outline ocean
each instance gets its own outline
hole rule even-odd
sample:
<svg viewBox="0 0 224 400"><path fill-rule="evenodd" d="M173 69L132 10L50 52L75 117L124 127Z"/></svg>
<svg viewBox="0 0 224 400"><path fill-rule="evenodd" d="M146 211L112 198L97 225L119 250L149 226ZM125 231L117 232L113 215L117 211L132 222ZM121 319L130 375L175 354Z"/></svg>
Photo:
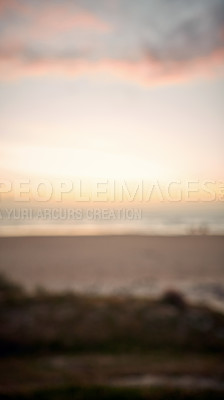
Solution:
<svg viewBox="0 0 224 400"><path fill-rule="evenodd" d="M39 208L31 207L22 207L0 208L0 236L11 236L62 235L86 235L135 234L158 235L178 235L201 234L224 235L224 202L216 204L186 204L185 206L178 204L167 205L163 207L153 207L149 208L143 207L108 207L104 206L79 208L80 207L43 207Z"/></svg>

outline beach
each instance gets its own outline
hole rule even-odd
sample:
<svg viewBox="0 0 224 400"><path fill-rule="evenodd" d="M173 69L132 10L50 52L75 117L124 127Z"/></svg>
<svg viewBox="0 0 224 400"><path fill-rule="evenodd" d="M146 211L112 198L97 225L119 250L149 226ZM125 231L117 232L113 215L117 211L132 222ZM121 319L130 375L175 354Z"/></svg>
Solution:
<svg viewBox="0 0 224 400"><path fill-rule="evenodd" d="M191 235L187 236L124 236L110 236L24 237L0 237L0 271L11 279L23 285L26 289L31 290L38 288L44 288L51 291L73 290L82 292L88 291L100 293L112 293L125 292L140 294L147 294L153 296L162 291L170 288L179 290L196 300L205 299L222 303L223 299L224 263L224 236Z"/></svg>

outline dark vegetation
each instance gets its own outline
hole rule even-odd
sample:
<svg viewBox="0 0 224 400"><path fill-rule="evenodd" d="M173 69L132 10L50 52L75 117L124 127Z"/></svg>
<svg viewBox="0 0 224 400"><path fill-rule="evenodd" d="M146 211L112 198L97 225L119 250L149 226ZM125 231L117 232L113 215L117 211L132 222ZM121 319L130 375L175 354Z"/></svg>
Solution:
<svg viewBox="0 0 224 400"><path fill-rule="evenodd" d="M209 399L221 399L223 394L218 391L163 388L144 388L140 389L114 388L107 384L115 378L143 374L152 374L175 375L188 374L223 379L224 375L224 314L204 307L188 305L180 293L170 290L157 300L122 296L82 296L74 293L50 294L43 290L39 290L34 294L27 294L22 288L1 276L0 283L0 393L1 399L114 399Z"/></svg>
<svg viewBox="0 0 224 400"><path fill-rule="evenodd" d="M223 393L218 393L211 390L205 391L170 389L153 388L149 389L136 389L100 387L95 386L91 387L85 387L70 387L53 390L47 390L34 392L32 395L28 394L4 395L0 398L3 400L74 400L126 400L196 400L223 400Z"/></svg>
<svg viewBox="0 0 224 400"><path fill-rule="evenodd" d="M137 352L154 350L171 351L224 352L224 316L217 312L212 311L204 307L188 306L180 294L172 291L167 292L161 300L153 301L146 298L81 296L70 293L51 295L41 291L29 297L18 285L10 284L5 278L1 280L0 293L1 298L0 319L0 355L21 354L32 354L58 352L103 352L118 353L130 351Z"/></svg>

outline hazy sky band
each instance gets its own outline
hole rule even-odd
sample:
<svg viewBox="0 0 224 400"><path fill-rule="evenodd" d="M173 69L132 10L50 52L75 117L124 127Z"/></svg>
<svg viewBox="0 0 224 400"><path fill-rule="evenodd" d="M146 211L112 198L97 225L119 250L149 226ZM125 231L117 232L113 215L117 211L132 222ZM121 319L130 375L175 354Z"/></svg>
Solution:
<svg viewBox="0 0 224 400"><path fill-rule="evenodd" d="M224 8L224 0L114 0L80 1L0 0L0 167L2 175L9 179L27 177L94 177L134 179L202 179L223 180L224 163L223 156L223 112Z"/></svg>

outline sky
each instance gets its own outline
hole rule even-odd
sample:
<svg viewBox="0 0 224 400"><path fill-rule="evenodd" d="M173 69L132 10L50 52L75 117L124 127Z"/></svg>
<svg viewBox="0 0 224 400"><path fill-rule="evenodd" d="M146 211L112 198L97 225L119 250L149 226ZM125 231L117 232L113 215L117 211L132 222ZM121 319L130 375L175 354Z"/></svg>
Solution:
<svg viewBox="0 0 224 400"><path fill-rule="evenodd" d="M24 176L35 177L53 177L124 179L136 180L143 179L183 179L223 180L224 162L223 152L224 144L224 119L223 115L224 93L224 0L77 0L0 0L0 176L11 179Z"/></svg>

